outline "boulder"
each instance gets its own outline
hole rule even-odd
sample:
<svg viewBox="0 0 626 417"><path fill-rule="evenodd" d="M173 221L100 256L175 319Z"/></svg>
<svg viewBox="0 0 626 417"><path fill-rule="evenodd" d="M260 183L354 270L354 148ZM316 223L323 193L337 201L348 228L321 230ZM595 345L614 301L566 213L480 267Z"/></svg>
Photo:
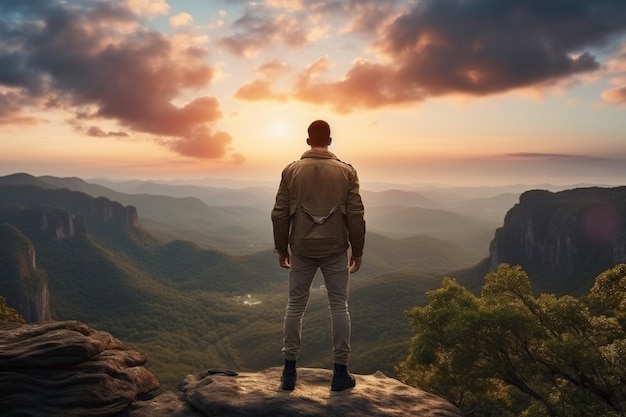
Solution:
<svg viewBox="0 0 626 417"><path fill-rule="evenodd" d="M78 321L53 321L31 324L0 322L0 414L4 417L50 416L79 417L104 417L116 415L139 397L158 388L159 384L154 375L144 368L146 357L137 351L125 348L120 341L108 333L96 330Z"/></svg>
<svg viewBox="0 0 626 417"><path fill-rule="evenodd" d="M461 411L445 399L406 385L379 372L369 375L355 375L357 384L355 388L339 392L330 392L331 370L312 368L298 368L298 384L293 392L280 389L281 366L258 372L236 372L214 369L187 376L177 389L152 397L148 394L159 386L155 377L143 367L146 361L145 356L134 350L125 348L123 343L108 333L96 330L78 321L58 321L32 324L0 322L0 416L5 417L31 417L52 416L75 417L245 417L363 417L415 416L424 417L462 417Z"/></svg>
<svg viewBox="0 0 626 417"><path fill-rule="evenodd" d="M148 401L134 402L119 417L214 417L218 416L241 417L364 417L414 416L425 417L462 417L461 411L444 399L404 384L379 372L369 375L356 375L356 388L332 393L330 386L332 371L314 368L299 368L298 380L295 391L285 391L280 388L281 367L275 367L259 372L224 372L213 370L186 377L177 390L164 393Z"/></svg>

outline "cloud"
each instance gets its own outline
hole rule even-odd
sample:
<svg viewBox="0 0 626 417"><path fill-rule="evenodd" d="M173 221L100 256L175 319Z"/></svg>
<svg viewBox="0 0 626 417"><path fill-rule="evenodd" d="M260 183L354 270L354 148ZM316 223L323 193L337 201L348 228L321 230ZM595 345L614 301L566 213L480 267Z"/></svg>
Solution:
<svg viewBox="0 0 626 417"><path fill-rule="evenodd" d="M609 80L614 87L603 91L602 95L602 99L611 104L626 104L626 42L622 46L620 54L616 56L607 63L607 72L613 77Z"/></svg>
<svg viewBox="0 0 626 417"><path fill-rule="evenodd" d="M613 89L607 90L602 93L602 98L606 101L610 103L617 104L626 104L626 85Z"/></svg>
<svg viewBox="0 0 626 417"><path fill-rule="evenodd" d="M29 108L56 107L71 112L78 118L90 120L106 119L115 121L125 128L157 137L166 137L164 142L177 144L170 148L184 155L208 158L222 157L233 139L225 133L209 134L212 125L222 117L218 99L208 96L194 97L184 104L174 103L185 93L205 88L213 82L216 70L206 63L208 51L199 44L190 44L188 38L169 36L145 28L142 20L146 15L163 14L169 9L166 2L142 0L73 2L32 0L28 2L1 2L0 10L0 86L20 93L0 96L6 104L0 104L0 123L12 123L15 117ZM89 129L86 134L99 135L99 130Z"/></svg>
<svg viewBox="0 0 626 417"><path fill-rule="evenodd" d="M193 17L188 13L180 13L176 15L169 18L169 25L175 28L187 26L193 24Z"/></svg>
<svg viewBox="0 0 626 417"><path fill-rule="evenodd" d="M286 63L276 60L270 60L255 69L260 74L259 78L244 84L235 92L235 97L244 100L254 101L263 100L268 100L285 101L289 99L289 94L282 92L278 92L274 90L274 85L276 84L276 80L284 76L289 73L290 67Z"/></svg>
<svg viewBox="0 0 626 417"><path fill-rule="evenodd" d="M286 10L277 14L274 9L277 5L266 7L262 4L256 3L251 3L243 16L233 23L233 28L238 32L220 38L219 43L228 50L237 55L247 57L254 56L261 50L267 48L273 44L286 45L292 48L301 48L324 36L326 32L324 25L312 25L308 21L310 17L306 11ZM284 2L286 6L290 2Z"/></svg>
<svg viewBox="0 0 626 417"><path fill-rule="evenodd" d="M235 97L239 99L253 101L265 100L286 101L289 96L285 93L277 92L273 90L273 82L270 80L258 79L244 84L235 92Z"/></svg>
<svg viewBox="0 0 626 417"><path fill-rule="evenodd" d="M585 1L537 0L515 1L489 0L422 0L414 2L350 2L355 13L341 30L369 34L371 41L368 50L376 53L376 58L356 58L342 77L321 76L304 69L296 78L293 97L305 102L328 105L343 113L359 108L374 108L420 102L435 97L450 95L477 97L503 93L519 89L556 85L602 68L603 62L597 52L617 41L626 31L626 3L622 0ZM325 11L342 10L344 17L348 6L341 6L336 2L324 2ZM320 6L316 10L319 14L324 8Z"/></svg>
<svg viewBox="0 0 626 417"><path fill-rule="evenodd" d="M34 125L40 123L40 120L27 114L22 110L22 106L23 98L18 94L11 92L0 93L0 125L12 125L23 126Z"/></svg>
<svg viewBox="0 0 626 417"><path fill-rule="evenodd" d="M125 138L129 136L127 133L123 132L114 132L112 131L106 132L102 129L96 126L90 126L85 133L89 136L96 137L123 137Z"/></svg>
<svg viewBox="0 0 626 417"><path fill-rule="evenodd" d="M500 155L496 155L495 158L504 159L532 160L575 160L590 159L596 160L596 157L590 157L582 155L563 154L545 153L520 152L518 153L511 153Z"/></svg>
<svg viewBox="0 0 626 417"><path fill-rule="evenodd" d="M214 132L205 126L197 128L190 136L183 139L178 139L165 142L171 149L183 155L199 158L215 159L223 157L232 141L232 137L228 133L219 131Z"/></svg>

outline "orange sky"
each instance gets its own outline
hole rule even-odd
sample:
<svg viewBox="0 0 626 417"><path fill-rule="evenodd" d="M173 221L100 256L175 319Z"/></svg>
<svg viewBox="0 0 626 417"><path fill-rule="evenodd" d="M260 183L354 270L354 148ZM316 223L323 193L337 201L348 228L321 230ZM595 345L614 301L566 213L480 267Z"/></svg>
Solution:
<svg viewBox="0 0 626 417"><path fill-rule="evenodd" d="M165 0L69 1L45 0L0 4L0 175L18 172L64 176L159 179L210 177L277 181L283 167L306 150L306 126L319 117L332 124L335 154L356 167L363 182L478 184L530 183L585 183L622 184L626 168L626 3L622 0L568 3L552 0L501 3L492 0L344 1L272 0L256 2Z"/></svg>

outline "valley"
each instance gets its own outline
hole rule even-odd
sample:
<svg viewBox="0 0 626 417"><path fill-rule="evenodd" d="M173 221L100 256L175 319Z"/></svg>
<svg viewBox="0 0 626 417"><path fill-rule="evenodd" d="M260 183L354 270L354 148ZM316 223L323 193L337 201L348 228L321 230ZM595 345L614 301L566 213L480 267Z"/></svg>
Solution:
<svg viewBox="0 0 626 417"><path fill-rule="evenodd" d="M75 319L109 332L148 355L148 364L166 389L179 382L186 374L213 367L241 370L258 370L283 363L280 355L287 272L279 267L272 249L270 213L274 190L269 187L227 188L134 182L130 184L16 174L0 178L0 223L13 224L36 251L36 271L21 270L21 277L45 275L52 319ZM505 214L519 198L519 189L449 190L418 187L408 190L363 191L368 231L363 267L352 279L350 304L353 321L353 353L350 368L359 374L380 371L394 376L396 364L405 357L410 331L404 313L408 308L425 303L427 290L438 288L443 276L473 267L488 256L490 243ZM305 319L305 348L301 360L302 366L330 367L329 315L324 290L314 291ZM26 256L23 249L14 249L6 263L23 266ZM244 303L240 296L248 294L258 303ZM136 207L135 219L127 207ZM319 289L321 281L318 277L313 286ZM46 231L40 224L46 218Z"/></svg>

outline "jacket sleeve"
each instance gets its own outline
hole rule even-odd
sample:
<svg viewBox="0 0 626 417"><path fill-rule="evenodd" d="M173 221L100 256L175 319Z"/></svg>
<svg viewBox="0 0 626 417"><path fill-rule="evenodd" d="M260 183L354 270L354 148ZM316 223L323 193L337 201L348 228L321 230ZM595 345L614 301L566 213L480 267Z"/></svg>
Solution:
<svg viewBox="0 0 626 417"><path fill-rule="evenodd" d="M273 225L273 230L275 249L278 253L284 254L288 253L288 245L290 225L290 196L284 172L283 173L276 197L275 204L271 214L271 217Z"/></svg>
<svg viewBox="0 0 626 417"><path fill-rule="evenodd" d="M363 253L365 237L365 229L364 208L360 194L358 177L356 171L353 169L353 177L351 175L346 210L350 244L352 249L352 256L361 257Z"/></svg>

